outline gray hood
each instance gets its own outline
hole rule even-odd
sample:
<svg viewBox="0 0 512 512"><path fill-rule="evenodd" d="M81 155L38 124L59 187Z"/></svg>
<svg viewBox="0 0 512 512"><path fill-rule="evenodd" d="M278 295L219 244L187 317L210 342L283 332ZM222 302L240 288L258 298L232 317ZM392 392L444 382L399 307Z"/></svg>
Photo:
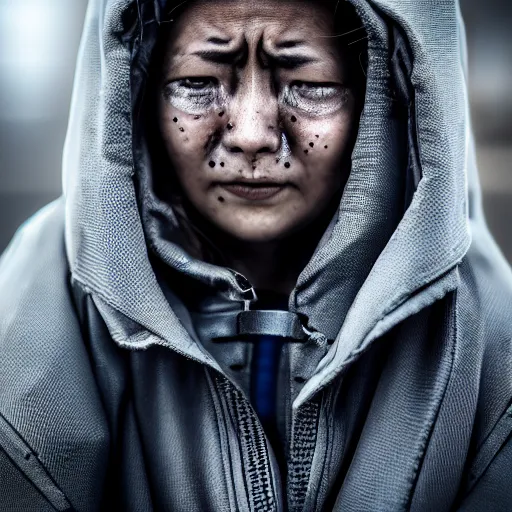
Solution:
<svg viewBox="0 0 512 512"><path fill-rule="evenodd" d="M294 402L295 408L325 386L380 335L457 287L457 266L469 248L472 228L485 229L482 218L469 120L465 75L464 36L457 1L397 0L352 0L368 34L368 66L366 99L352 161L352 169L336 218L300 277L290 299L290 309L307 315L310 327L336 340ZM143 349L156 344L165 346L218 369L218 363L203 350L173 310L158 281L148 255L153 252L176 269L211 284L236 301L246 298L243 283L228 269L194 260L170 236L162 237L160 228L163 218L170 231L178 228L173 211L152 194L148 178L137 174L138 164L132 138L137 129L137 97L133 96L135 82L143 78L149 58L149 40L159 28L160 5L156 0L90 0L79 57L63 163L66 210L66 248L73 279L80 282L92 295L116 343L128 348ZM138 10L135 27L127 26L126 20Z"/></svg>

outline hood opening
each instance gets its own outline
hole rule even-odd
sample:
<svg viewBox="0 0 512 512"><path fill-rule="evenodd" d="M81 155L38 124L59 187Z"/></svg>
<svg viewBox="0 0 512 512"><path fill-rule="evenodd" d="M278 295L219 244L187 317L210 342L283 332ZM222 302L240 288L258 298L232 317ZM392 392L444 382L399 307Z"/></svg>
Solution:
<svg viewBox="0 0 512 512"><path fill-rule="evenodd" d="M221 249L210 240L201 221L185 198L165 150L156 118L157 82L158 69L163 60L165 39L179 15L191 2L160 2L158 8L158 29L152 27L151 33L145 30L139 50L132 67L132 73L138 75L136 68L144 68L144 76L134 81L132 88L132 97L141 99L134 103L134 137L133 141L136 187L140 209L143 216L143 223L150 247L154 250L158 244L162 251L161 240L155 240L155 235L181 247L191 258L219 266L227 266ZM340 35L340 43L350 49L348 56L350 69L358 70L354 75L355 87L359 92L361 107L364 102L366 83L367 53L367 39L365 29L351 4L346 2L327 1L335 11L339 25L335 32ZM323 234L339 205L340 197L332 207L327 208L323 218L317 222ZM142 28L148 22L141 19ZM140 9L139 16L143 15Z"/></svg>
<svg viewBox="0 0 512 512"><path fill-rule="evenodd" d="M461 51L463 44L456 2L420 9L416 4L382 0L349 0L367 33L368 56L366 96L352 157L352 167L338 211L310 262L305 267L290 298L289 309L308 316L313 329L335 339L351 309L352 339L359 344L376 323L460 262L470 242L467 215L466 153L469 128ZM66 203L66 248L73 277L119 312L165 338L170 329L169 310L150 260L153 254L167 266L222 291L237 301L243 292L229 269L194 258L184 249L183 236L176 213L166 196L158 197L153 190L152 164L143 121L152 56L165 12L156 0L90 0L80 51L63 162ZM432 25L433 12L440 15Z"/></svg>
<svg viewBox="0 0 512 512"><path fill-rule="evenodd" d="M387 76L380 85L387 102L385 128L390 138L387 148L377 148L389 156L381 156L383 168L375 175L382 190L368 184L370 172L365 177L364 160L374 148L361 149L366 134L356 133L353 157L361 159L357 176L351 171L341 197L318 223L322 232L318 237L319 242L311 260L305 267L290 298L290 308L310 318L309 328L326 333L329 338L334 339L353 300L408 207L421 177L415 149L416 145L414 91L410 81L412 58L404 32L383 13L377 10L387 40L385 49L378 48L379 53L385 51ZM210 240L184 197L163 145L156 118L156 91L157 71L163 59L163 43L175 20L187 4L170 2L152 12L150 2L140 2L138 12L140 28L132 62L133 142L136 192L146 238L153 262L162 261L165 266L159 265L161 276L170 276L173 281L199 280L202 288L212 286L211 267L224 271L227 266L221 250ZM367 19L360 15L362 11L348 1L330 3L335 9L342 41L349 51L351 68L360 71L357 79L363 106L367 109L368 42ZM338 317L326 320L314 311L327 310L334 292L344 296ZM218 272L214 293L226 294L229 287ZM362 233L351 242L343 249L345 232L358 228ZM334 276L330 267L336 267L338 275L340 266L347 269L346 275ZM344 224L357 211L358 226ZM320 250L323 246L330 254L327 260ZM368 216L361 210L368 207ZM176 273L184 274L178 280Z"/></svg>

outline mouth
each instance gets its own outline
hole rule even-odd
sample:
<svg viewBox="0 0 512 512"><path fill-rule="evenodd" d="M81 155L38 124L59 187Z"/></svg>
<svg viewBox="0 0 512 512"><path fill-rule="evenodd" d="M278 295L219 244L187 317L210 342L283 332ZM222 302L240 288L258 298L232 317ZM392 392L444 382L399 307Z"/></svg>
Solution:
<svg viewBox="0 0 512 512"><path fill-rule="evenodd" d="M239 182L219 183L220 186L229 192L239 197L254 201L258 201L268 199L277 195L290 185L290 184L265 181L260 182L256 181L237 181Z"/></svg>

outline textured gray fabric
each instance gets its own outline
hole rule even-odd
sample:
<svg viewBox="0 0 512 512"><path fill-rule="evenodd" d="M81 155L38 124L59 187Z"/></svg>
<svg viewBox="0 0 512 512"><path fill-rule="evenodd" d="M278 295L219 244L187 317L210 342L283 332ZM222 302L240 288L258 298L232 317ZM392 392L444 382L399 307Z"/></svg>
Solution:
<svg viewBox="0 0 512 512"><path fill-rule="evenodd" d="M289 311L306 315L312 334L308 341L288 345L279 381L280 406L285 412L281 432L287 458L287 474L281 474L275 455L248 398L251 349L240 340L220 344L211 340L212 322L241 309L252 294L243 277L224 267L195 260L183 250L174 213L152 190L151 170L143 139L136 144L136 110L159 18L159 3L152 0L90 0L79 57L63 165L64 197L45 208L21 228L0 261L0 511L72 510L81 511L389 511L510 510L512 366L512 273L487 230L482 212L465 85L465 40L457 3L453 0L351 0L368 32L367 93L349 179L338 211L290 296ZM183 285L198 291L192 304L180 296ZM125 25L134 6L135 31Z"/></svg>

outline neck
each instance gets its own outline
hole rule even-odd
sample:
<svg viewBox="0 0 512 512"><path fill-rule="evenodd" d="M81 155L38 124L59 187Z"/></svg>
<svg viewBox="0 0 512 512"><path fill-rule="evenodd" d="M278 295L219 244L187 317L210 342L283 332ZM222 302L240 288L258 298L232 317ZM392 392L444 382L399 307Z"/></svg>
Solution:
<svg viewBox="0 0 512 512"><path fill-rule="evenodd" d="M279 240L257 243L243 241L219 235L215 238L216 245L222 248L226 266L238 271L247 278L254 288L289 295L295 287L299 275L311 259L320 240L328 226L334 214L334 210L330 208L318 219L309 226L292 235Z"/></svg>
<svg viewBox="0 0 512 512"><path fill-rule="evenodd" d="M339 205L339 197L336 197L330 206L313 222L308 226L297 232L281 239L268 242L249 242L233 238L209 225L191 212L196 225L201 227L201 231L208 234L209 239L217 249L222 252L222 264L237 271L246 277L254 288L289 295L296 285L299 275L310 260L320 240Z"/></svg>
<svg viewBox="0 0 512 512"><path fill-rule="evenodd" d="M256 289L261 289L289 295L295 286L298 276L313 254L315 247L310 243L305 243L304 239L298 240L298 236L293 240L288 239L280 241L267 243L251 243L233 242L223 248L227 249L227 265L244 275Z"/></svg>

